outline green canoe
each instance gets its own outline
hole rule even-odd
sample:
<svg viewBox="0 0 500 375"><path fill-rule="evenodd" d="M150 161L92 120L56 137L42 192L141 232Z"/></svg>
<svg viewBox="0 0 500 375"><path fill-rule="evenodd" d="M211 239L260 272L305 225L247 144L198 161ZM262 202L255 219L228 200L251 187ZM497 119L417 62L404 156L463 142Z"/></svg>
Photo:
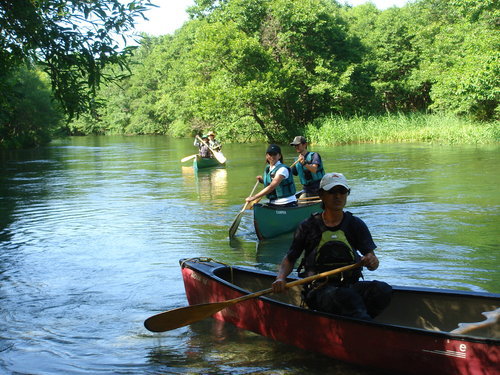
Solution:
<svg viewBox="0 0 500 375"><path fill-rule="evenodd" d="M193 161L193 166L195 170L207 168L224 166L225 164L226 163L221 163L215 158L203 158L198 155L197 155L195 159Z"/></svg>
<svg viewBox="0 0 500 375"><path fill-rule="evenodd" d="M260 240L275 237L282 234L294 231L300 222L309 217L313 212L322 212L321 202L317 201L300 203L295 207L284 207L268 206L265 204L258 203L253 206L254 216L254 223L257 236Z"/></svg>

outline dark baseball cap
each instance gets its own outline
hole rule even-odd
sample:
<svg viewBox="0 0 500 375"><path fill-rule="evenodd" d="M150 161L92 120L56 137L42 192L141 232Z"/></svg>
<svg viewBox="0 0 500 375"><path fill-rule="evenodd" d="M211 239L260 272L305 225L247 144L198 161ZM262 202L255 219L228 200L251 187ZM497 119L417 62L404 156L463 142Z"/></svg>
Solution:
<svg viewBox="0 0 500 375"><path fill-rule="evenodd" d="M281 149L278 145L274 144L270 144L266 151L267 154L277 154L277 153L281 154Z"/></svg>

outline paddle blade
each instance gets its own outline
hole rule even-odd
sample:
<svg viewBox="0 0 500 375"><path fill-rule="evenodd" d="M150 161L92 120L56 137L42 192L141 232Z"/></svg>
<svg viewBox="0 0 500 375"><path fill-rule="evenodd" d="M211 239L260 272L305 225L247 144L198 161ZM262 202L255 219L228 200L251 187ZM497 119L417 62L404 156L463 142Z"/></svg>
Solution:
<svg viewBox="0 0 500 375"><path fill-rule="evenodd" d="M156 315L152 316L145 320L144 325L146 329L152 332L164 332L185 326L209 317L228 306L233 304L232 301L223 301L225 302L208 303L189 306L175 309L160 313Z"/></svg>
<svg viewBox="0 0 500 375"><path fill-rule="evenodd" d="M226 161L226 157L220 152L212 150L213 153L215 158L222 164L224 164Z"/></svg>
<svg viewBox="0 0 500 375"><path fill-rule="evenodd" d="M239 212L229 230L229 236L230 238L234 237L235 234L238 228L241 221L242 216L244 212L244 209Z"/></svg>
<svg viewBox="0 0 500 375"><path fill-rule="evenodd" d="M185 162L195 158L197 155L198 154L195 154L188 156L181 159L181 162Z"/></svg>

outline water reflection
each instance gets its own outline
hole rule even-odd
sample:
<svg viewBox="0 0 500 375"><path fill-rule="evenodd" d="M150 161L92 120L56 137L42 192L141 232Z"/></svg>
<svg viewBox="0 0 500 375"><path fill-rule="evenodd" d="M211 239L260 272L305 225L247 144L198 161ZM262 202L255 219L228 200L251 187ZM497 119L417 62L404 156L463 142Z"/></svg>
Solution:
<svg viewBox="0 0 500 375"><path fill-rule="evenodd" d="M158 312L187 305L178 262L180 258L206 256L227 263L275 271L291 242L291 234L259 242L255 234L252 211L244 212L236 237L228 242L228 230L253 186L254 176L262 173L262 147L258 145L225 145L225 154L231 162L226 168L213 168L195 174L193 168L180 166L180 159L192 152L192 140L146 137L78 137L55 142L46 148L9 154L7 159L0 159L0 329L0 374L107 374L222 373L299 374L308 373L375 374L372 370L362 371L319 355L305 352L209 319L198 324L159 335L147 334L142 324L145 318ZM316 149L322 155L327 171L344 171L353 187L347 208L367 223L380 249L381 268L364 276L403 285L499 292L500 278L498 255L499 200L498 147L437 147L430 145L351 145Z"/></svg>
<svg viewBox="0 0 500 375"><path fill-rule="evenodd" d="M209 201L214 198L219 197L226 196L228 191L227 188L228 183L227 180L227 170L224 168L209 168L196 171L193 167L182 166L183 185L190 189L194 185L196 188L196 193L199 199L205 201Z"/></svg>
<svg viewBox="0 0 500 375"><path fill-rule="evenodd" d="M290 246L293 237L293 233L288 233L277 237L257 242L256 247L256 260L260 268L261 267L264 269L275 271L277 270L277 265L279 265L287 252Z"/></svg>

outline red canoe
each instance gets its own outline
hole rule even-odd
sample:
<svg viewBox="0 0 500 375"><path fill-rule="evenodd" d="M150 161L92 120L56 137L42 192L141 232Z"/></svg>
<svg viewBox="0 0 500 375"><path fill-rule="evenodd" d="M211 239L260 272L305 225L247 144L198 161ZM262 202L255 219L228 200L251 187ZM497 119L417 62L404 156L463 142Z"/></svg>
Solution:
<svg viewBox="0 0 500 375"><path fill-rule="evenodd" d="M500 295L496 294L402 287L395 287L391 304L374 322L370 322L318 312L300 307L300 286L296 286L286 293L251 299L233 305L215 314L214 318L231 323L240 328L252 331L281 342L290 344L306 350L315 351L340 360L396 374L422 374L451 375L464 374L479 375L498 374L500 333L498 322L483 324L486 316L497 318L500 305ZM269 288L275 277L274 273L243 267L232 267L207 259L180 260L187 298L190 305L223 301ZM465 333L450 333L460 327L477 328ZM476 322L480 324L462 324Z"/></svg>

